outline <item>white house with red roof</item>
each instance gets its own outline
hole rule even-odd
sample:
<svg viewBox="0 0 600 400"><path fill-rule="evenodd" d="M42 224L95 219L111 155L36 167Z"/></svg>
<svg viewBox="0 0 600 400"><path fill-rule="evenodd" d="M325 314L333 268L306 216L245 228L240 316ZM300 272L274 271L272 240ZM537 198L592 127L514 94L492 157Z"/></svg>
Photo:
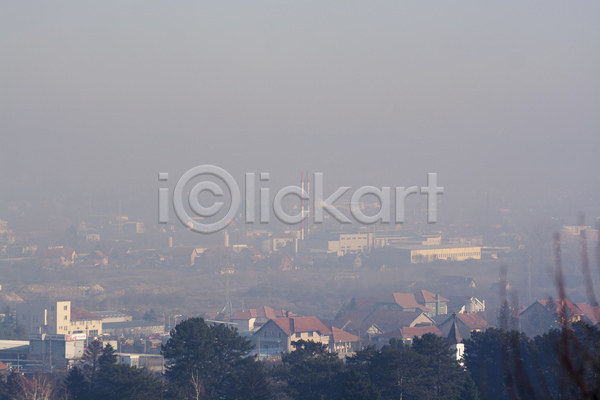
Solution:
<svg viewBox="0 0 600 400"><path fill-rule="evenodd" d="M338 328L332 326L330 329L332 333L330 336L329 345L330 351L340 353L345 353L352 352L360 343L360 338L357 336L345 331Z"/></svg>
<svg viewBox="0 0 600 400"><path fill-rule="evenodd" d="M271 319L292 317L295 316L294 314L282 309L276 310L266 306L255 309L249 309L234 315L231 318L231 322L236 323L239 330L244 331L251 331L258 328Z"/></svg>

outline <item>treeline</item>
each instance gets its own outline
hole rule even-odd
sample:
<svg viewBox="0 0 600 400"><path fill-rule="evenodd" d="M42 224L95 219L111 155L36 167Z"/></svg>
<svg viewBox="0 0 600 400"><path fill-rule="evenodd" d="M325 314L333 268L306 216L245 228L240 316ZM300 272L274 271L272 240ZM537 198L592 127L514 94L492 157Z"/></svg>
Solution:
<svg viewBox="0 0 600 400"><path fill-rule="evenodd" d="M380 350L370 345L344 361L321 344L309 341L298 341L294 352L283 355L280 361L266 363L249 356L252 347L250 342L225 325L208 325L200 318L191 318L177 325L162 350L167 363L164 377L141 369L117 363L113 348L107 345L103 350L99 342L92 342L86 351L83 361L62 378L41 375L29 378L14 374L0 385L0 399L168 399L328 399L332 400L393 399L414 400L441 399L455 400L468 399L600 399L600 330L579 322L570 329L553 330L544 335L530 339L520 332L489 329L484 332L473 332L470 340L465 341L464 367L456 360L455 353L445 339L429 333L413 340L411 347L393 339Z"/></svg>

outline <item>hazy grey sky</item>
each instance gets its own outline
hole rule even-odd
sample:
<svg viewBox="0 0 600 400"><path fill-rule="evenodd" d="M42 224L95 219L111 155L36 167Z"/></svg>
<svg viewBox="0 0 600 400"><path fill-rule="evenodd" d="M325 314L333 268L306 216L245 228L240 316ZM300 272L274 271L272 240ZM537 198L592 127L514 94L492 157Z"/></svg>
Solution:
<svg viewBox="0 0 600 400"><path fill-rule="evenodd" d="M5 197L39 184L43 190L84 190L105 188L154 190L157 172L168 171L175 176L193 166L210 162L231 170L238 179L244 171L269 171L289 183L303 170L326 172L336 184L425 185L426 172L438 172L449 193L460 199L477 189L524 190L523 197L536 202L537 188L556 185L555 192L579 190L587 180L590 193L598 195L600 124L600 3L549 1L515 2L321 2L162 2L145 0L124 2L0 1L0 179Z"/></svg>

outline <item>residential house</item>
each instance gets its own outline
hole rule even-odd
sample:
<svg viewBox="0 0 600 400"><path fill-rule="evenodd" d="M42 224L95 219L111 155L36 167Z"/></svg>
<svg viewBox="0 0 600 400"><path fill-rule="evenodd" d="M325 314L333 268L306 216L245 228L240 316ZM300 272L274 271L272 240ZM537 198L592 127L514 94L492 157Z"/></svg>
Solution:
<svg viewBox="0 0 600 400"><path fill-rule="evenodd" d="M476 281L472 278L461 276L448 275L440 278L439 283L442 284L447 285L448 287L464 289L473 289L477 288Z"/></svg>
<svg viewBox="0 0 600 400"><path fill-rule="evenodd" d="M444 336L448 336L454 323L458 328L461 338L470 339L472 331L484 331L492 326L477 313L465 313L461 314L454 314L438 325L438 327Z"/></svg>
<svg viewBox="0 0 600 400"><path fill-rule="evenodd" d="M448 304L448 313L464 313L481 312L485 312L485 300L482 301L472 296L450 296Z"/></svg>
<svg viewBox="0 0 600 400"><path fill-rule="evenodd" d="M582 319L586 322L591 325L598 325L600 322L600 307L590 305L586 303L576 303L576 306L582 311L583 315Z"/></svg>
<svg viewBox="0 0 600 400"><path fill-rule="evenodd" d="M428 315L432 317L443 314L447 314L447 303L449 300L437 294L432 293L425 290L420 290L420 291L413 293L417 303L427 308L432 311Z"/></svg>
<svg viewBox="0 0 600 400"><path fill-rule="evenodd" d="M555 299L553 300L538 300L532 304L519 314L520 329L530 337L532 337L543 334L553 328L557 328L561 326L561 320L564 314L570 323L577 322L581 320L584 314L577 306L567 299Z"/></svg>
<svg viewBox="0 0 600 400"><path fill-rule="evenodd" d="M357 336L333 326L331 326L330 329L332 333L331 333L329 341L329 350L333 352L342 353L346 353L351 352L356 349L360 342L360 338Z"/></svg>
<svg viewBox="0 0 600 400"><path fill-rule="evenodd" d="M275 310L266 306L256 309L249 309L234 315L231 318L231 322L236 323L240 331L251 331L261 326L271 319L282 318L288 318L295 315L285 310Z"/></svg>
<svg viewBox="0 0 600 400"><path fill-rule="evenodd" d="M407 344L411 344L415 337L420 337L427 333L432 333L442 337L442 332L434 324L429 326L424 326L406 327L398 328L393 330L377 336L372 339L377 343L378 347L389 343L390 339L395 338L401 340Z"/></svg>
<svg viewBox="0 0 600 400"><path fill-rule="evenodd" d="M105 253L100 250L95 250L86 256L81 258L78 263L79 266L84 267L92 267L103 266L108 265L110 261L109 257Z"/></svg>
<svg viewBox="0 0 600 400"><path fill-rule="evenodd" d="M167 258L170 265L178 266L183 267L190 266L194 266L197 259L201 253L196 248L186 247L175 247L177 248L172 248Z"/></svg>
<svg viewBox="0 0 600 400"><path fill-rule="evenodd" d="M370 314L363 322L365 326L370 326L374 325L384 332L387 332L397 328L406 327L424 326L429 325L434 325L435 321L427 315L427 313L420 310L414 311L377 310Z"/></svg>
<svg viewBox="0 0 600 400"><path fill-rule="evenodd" d="M324 325L317 317L292 317L290 318L279 318L271 319L258 329L253 336L254 341L260 354L274 355L284 352L291 352L294 348L294 342L302 339L315 342L322 343L329 346L329 341L332 334L331 330Z"/></svg>
<svg viewBox="0 0 600 400"><path fill-rule="evenodd" d="M63 248L59 248L40 250L36 254L36 256L40 265L47 266L52 266L57 265L68 266L73 264L77 258L77 254L74 248Z"/></svg>
<svg viewBox="0 0 600 400"><path fill-rule="evenodd" d="M341 314L334 320L329 322L331 325L343 330L350 332L360 337L369 337L383 333L382 329L372 322L369 323L365 321L373 311L357 311L349 310L351 311L346 311Z"/></svg>
<svg viewBox="0 0 600 400"><path fill-rule="evenodd" d="M412 312L420 310L426 313L431 317L447 313L447 305L448 299L427 291L425 290L421 290L414 293L394 293L376 300L375 308L381 310L411 311Z"/></svg>
<svg viewBox="0 0 600 400"><path fill-rule="evenodd" d="M428 313L432 311L432 310L418 303L413 293L393 293L393 294L383 297L377 301L376 305L376 309L381 310L406 311L410 312L414 312L418 310Z"/></svg>
<svg viewBox="0 0 600 400"><path fill-rule="evenodd" d="M419 309L415 311L404 311L379 309L372 311L348 311L344 312L335 319L331 325L362 337L373 337L399 328L432 325L434 324L433 319L428 316L427 313Z"/></svg>

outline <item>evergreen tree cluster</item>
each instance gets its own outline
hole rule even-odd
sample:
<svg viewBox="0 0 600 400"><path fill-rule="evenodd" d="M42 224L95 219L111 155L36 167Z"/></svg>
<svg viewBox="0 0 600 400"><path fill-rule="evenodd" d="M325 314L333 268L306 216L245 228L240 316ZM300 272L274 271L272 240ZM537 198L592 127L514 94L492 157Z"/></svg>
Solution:
<svg viewBox="0 0 600 400"><path fill-rule="evenodd" d="M100 399L110 400L127 399L131 400L154 399L162 399L163 385L161 378L151 374L143 369L122 364L118 364L114 349L109 343L102 349L100 342L94 341L89 344L83 358L83 363L72 368L65 379L65 388L69 399L78 400L87 399L91 400Z"/></svg>
<svg viewBox="0 0 600 400"><path fill-rule="evenodd" d="M471 373L473 379L483 398L491 400L512 399L534 400L569 399L600 399L600 330L596 327L579 322L568 328L550 330L545 334L531 339L521 332L490 328L484 332L473 332L470 340L465 340L465 365Z"/></svg>
<svg viewBox="0 0 600 400"><path fill-rule="evenodd" d="M477 392L469 376L455 359L448 343L442 338L433 334L427 334L420 338L415 339L412 347L392 339L389 344L379 350L372 346L368 346L344 362L334 353L328 352L326 346L318 343L301 341L297 342L296 350L282 357L282 365L274 369L278 390L293 399L369 400L382 399L478 399Z"/></svg>

